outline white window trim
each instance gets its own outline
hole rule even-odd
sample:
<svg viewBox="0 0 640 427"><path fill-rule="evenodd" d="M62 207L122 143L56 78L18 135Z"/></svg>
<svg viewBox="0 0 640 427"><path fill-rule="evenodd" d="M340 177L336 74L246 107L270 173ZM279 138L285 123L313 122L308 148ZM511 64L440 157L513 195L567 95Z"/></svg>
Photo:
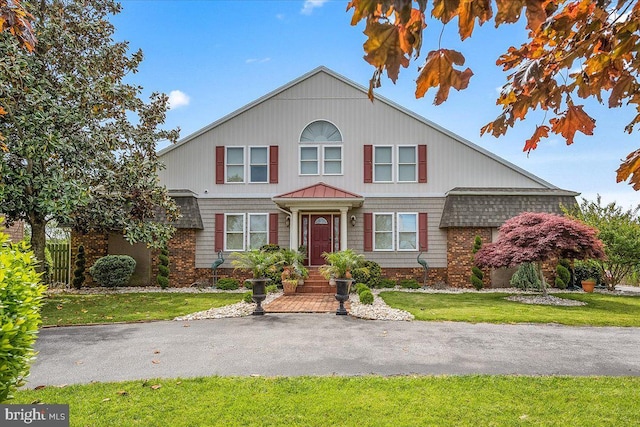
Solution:
<svg viewBox="0 0 640 427"><path fill-rule="evenodd" d="M298 155L299 176L319 176L321 169L321 162L322 164L321 156L322 150L320 150L320 146L316 144L301 143L299 146ZM316 160L317 164L317 172L311 174L302 172L302 157L301 153L303 148L315 148L317 156Z"/></svg>
<svg viewBox="0 0 640 427"><path fill-rule="evenodd" d="M225 146L225 163L224 168L225 180L225 184L245 184L247 181L247 154L248 150L246 150L244 146ZM229 178L228 173L228 166L230 165L229 160L229 149L243 149L243 162L242 166L243 170L242 182L230 181L227 179ZM232 166L240 166L237 164L232 164Z"/></svg>
<svg viewBox="0 0 640 427"><path fill-rule="evenodd" d="M397 161L395 166L396 182L407 183L418 183L418 149L417 145L412 145L398 145L396 149L397 155L396 154ZM400 181L400 165L401 167L400 158L400 148L414 148L415 157L414 170L414 175L415 179L410 181ZM408 163L404 163L406 164L401 165L408 165Z"/></svg>
<svg viewBox="0 0 640 427"><path fill-rule="evenodd" d="M245 213L225 213L224 222L224 245L225 251L239 251L243 252L246 250L246 246L247 232L246 234L247 226L247 221ZM232 249L228 248L227 237L229 233L227 225L227 220L228 216L241 216L243 221L242 232L242 242L243 244L242 249Z"/></svg>
<svg viewBox="0 0 640 427"><path fill-rule="evenodd" d="M328 144L322 145L322 151L321 149L322 157L322 162L321 160L322 168L322 175L333 176L338 176L343 175L344 167L344 150L342 144L330 143L326 143ZM325 149L329 148L334 148L336 147L340 148L340 173L328 173L325 171L326 161ZM334 159L330 159L331 163L336 161Z"/></svg>
<svg viewBox="0 0 640 427"><path fill-rule="evenodd" d="M420 247L419 234L419 230L420 226L419 221L419 216L417 212L398 212L396 215L396 223L399 225L396 227L395 244L398 251L407 252L417 252ZM399 228L400 220L400 215L411 215L415 216L415 220L416 228L415 232L416 242L416 248L402 249L400 247L400 232Z"/></svg>
<svg viewBox="0 0 640 427"><path fill-rule="evenodd" d="M393 145L383 145L375 146L374 144L372 155L372 178L374 183L393 183L395 176L395 159L396 151ZM391 151L391 163L389 164L385 163L380 165L391 165L391 179L387 181L388 180L382 181L376 180L376 166L377 164L375 160L375 151L379 148L389 148Z"/></svg>
<svg viewBox="0 0 640 427"><path fill-rule="evenodd" d="M379 252L393 252L395 249L396 239L395 228L396 215L391 212L378 212L373 214L373 250ZM376 229L376 216L391 216L391 248L380 249L376 247L376 235L378 232ZM384 233L388 233L388 231L384 231Z"/></svg>
<svg viewBox="0 0 640 427"><path fill-rule="evenodd" d="M246 151L246 164L248 165L247 170L247 182L250 184L268 184L270 181L270 175L269 177L270 169L270 153L269 146L248 146L248 149ZM266 165L265 163L267 174L266 181L251 181L251 167L254 163L251 163L251 148L261 148L266 149L267 156Z"/></svg>
<svg viewBox="0 0 640 427"><path fill-rule="evenodd" d="M246 245L245 245L247 249L251 250L250 243L252 231L250 230L251 218L253 216L262 216L266 218L266 229L264 233L266 235L266 239L267 245L269 242L269 213L248 213L246 223Z"/></svg>

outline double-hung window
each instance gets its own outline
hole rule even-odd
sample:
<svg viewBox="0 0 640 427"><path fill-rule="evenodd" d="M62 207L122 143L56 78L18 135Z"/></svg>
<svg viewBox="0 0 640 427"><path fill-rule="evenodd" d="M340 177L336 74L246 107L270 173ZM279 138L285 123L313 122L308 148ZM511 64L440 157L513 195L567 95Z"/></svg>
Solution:
<svg viewBox="0 0 640 427"><path fill-rule="evenodd" d="M317 146L301 146L300 149L300 175L319 175L319 151Z"/></svg>
<svg viewBox="0 0 640 427"><path fill-rule="evenodd" d="M389 146L374 146L374 182L393 182L393 147Z"/></svg>
<svg viewBox="0 0 640 427"><path fill-rule="evenodd" d="M268 147L249 147L250 159L249 158L250 170L250 177L249 182L254 183L268 183L268 167L269 163L268 152Z"/></svg>
<svg viewBox="0 0 640 427"><path fill-rule="evenodd" d="M243 183L245 180L244 175L244 147L227 147L226 158L226 183Z"/></svg>
<svg viewBox="0 0 640 427"><path fill-rule="evenodd" d="M393 214L389 213L376 213L374 216L374 250L379 251L392 251L394 248L394 239Z"/></svg>
<svg viewBox="0 0 640 427"><path fill-rule="evenodd" d="M324 146L324 162L323 173L326 175L342 175L342 146Z"/></svg>
<svg viewBox="0 0 640 427"><path fill-rule="evenodd" d="M258 213L250 213L248 214L236 213L225 214L225 251L244 251L247 249L258 249L268 243L269 234L268 223L268 214Z"/></svg>
<svg viewBox="0 0 640 427"><path fill-rule="evenodd" d="M417 146L399 146L398 149L397 182L417 182Z"/></svg>
<svg viewBox="0 0 640 427"><path fill-rule="evenodd" d="M418 213L397 213L397 247L399 251L407 250L408 251L416 251L418 244Z"/></svg>

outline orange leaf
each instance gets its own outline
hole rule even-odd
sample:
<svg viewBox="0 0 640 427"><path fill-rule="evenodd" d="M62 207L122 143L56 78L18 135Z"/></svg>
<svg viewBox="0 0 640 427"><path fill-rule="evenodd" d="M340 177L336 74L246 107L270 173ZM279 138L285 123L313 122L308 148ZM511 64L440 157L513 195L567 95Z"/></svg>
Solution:
<svg viewBox="0 0 640 427"><path fill-rule="evenodd" d="M635 78L628 74L627 75L619 79L611 91L608 104L610 108L618 107L622 104L621 99L626 96L629 96L637 92L637 86Z"/></svg>
<svg viewBox="0 0 640 427"><path fill-rule="evenodd" d="M461 90L466 88L473 73L469 68L463 71L453 69L453 65L463 65L465 61L464 56L459 52L446 49L439 49L428 54L425 64L420 70L416 83L417 83L415 95L417 99L423 96L431 87L439 87L438 91L434 100L434 105L438 105L447 100L450 88Z"/></svg>
<svg viewBox="0 0 640 427"><path fill-rule="evenodd" d="M1 106L0 107L0 115L4 115L7 114L6 110Z"/></svg>
<svg viewBox="0 0 640 427"><path fill-rule="evenodd" d="M495 137L498 137L502 135L505 135L508 127L513 126L513 119L508 119L504 113L497 117L493 122L489 123L481 128L480 136L484 135L485 133L489 133Z"/></svg>
<svg viewBox="0 0 640 427"><path fill-rule="evenodd" d="M526 15L528 24L527 28L533 31L538 30L540 26L544 23L547 18L547 14L545 8L549 2L549 0L526 0Z"/></svg>
<svg viewBox="0 0 640 427"><path fill-rule="evenodd" d="M625 181L630 178L630 183L636 191L640 190L640 149L629 154L625 160L617 170L617 182Z"/></svg>
<svg viewBox="0 0 640 427"><path fill-rule="evenodd" d="M576 132L579 131L586 135L592 135L595 127L595 120L591 118L588 114L583 111L582 105L575 106L571 103L566 112L558 118L554 118L550 120L553 132L562 135L566 140L568 145L572 144Z"/></svg>
<svg viewBox="0 0 640 427"><path fill-rule="evenodd" d="M352 8L354 9L353 16L351 21L351 25L354 26L361 20L365 17L371 15L377 10L378 6L378 0L353 0L348 3L347 8L347 12Z"/></svg>
<svg viewBox="0 0 640 427"><path fill-rule="evenodd" d="M491 6L491 0L464 0L460 5L458 12L459 33L462 40L463 40L471 36L473 31L476 17L478 19L480 26L492 18L493 12Z"/></svg>
<svg viewBox="0 0 640 427"><path fill-rule="evenodd" d="M531 138L526 141L524 146L523 151L529 152L537 148L538 142L543 138L548 137L548 133L550 129L548 126L542 125L544 126L537 126L535 131Z"/></svg>
<svg viewBox="0 0 640 427"><path fill-rule="evenodd" d="M408 67L409 61L400 45L399 28L392 24L383 24L375 22L368 22L364 33L369 37L364 45L364 49L367 54L364 58L367 62L377 68L386 68L388 77L395 83L399 74L400 66Z"/></svg>
<svg viewBox="0 0 640 427"><path fill-rule="evenodd" d="M524 5L525 0L496 0L497 6L497 11L495 19L495 23L496 27L503 23L513 23L517 22L520 18L522 9Z"/></svg>
<svg viewBox="0 0 640 427"><path fill-rule="evenodd" d="M445 24L458 14L458 10L460 6L460 0L434 0L433 3L432 16L436 18Z"/></svg>
<svg viewBox="0 0 640 427"><path fill-rule="evenodd" d="M150 362L152 362L152 364L160 364L160 360L154 359Z"/></svg>

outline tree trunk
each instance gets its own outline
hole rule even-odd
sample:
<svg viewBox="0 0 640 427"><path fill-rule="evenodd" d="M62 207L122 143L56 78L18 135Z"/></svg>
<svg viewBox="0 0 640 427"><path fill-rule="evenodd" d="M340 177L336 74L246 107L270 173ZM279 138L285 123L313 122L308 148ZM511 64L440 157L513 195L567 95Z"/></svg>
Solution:
<svg viewBox="0 0 640 427"><path fill-rule="evenodd" d="M36 271L40 273L45 273L45 257L46 235L45 231L46 229L46 222L42 221L35 220L30 222L31 228L31 247L38 262L36 266Z"/></svg>
<svg viewBox="0 0 640 427"><path fill-rule="evenodd" d="M547 288L546 283L542 269L542 262L537 262L537 267L538 271L541 281L541 286L543 295L545 298L548 294L547 293Z"/></svg>

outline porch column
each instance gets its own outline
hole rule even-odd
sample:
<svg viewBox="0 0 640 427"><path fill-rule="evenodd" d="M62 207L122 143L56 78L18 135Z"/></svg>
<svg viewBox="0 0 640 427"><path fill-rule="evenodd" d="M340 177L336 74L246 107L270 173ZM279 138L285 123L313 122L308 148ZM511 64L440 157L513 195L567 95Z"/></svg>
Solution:
<svg viewBox="0 0 640 427"><path fill-rule="evenodd" d="M290 225L290 241L289 246L291 250L298 250L298 239L299 231L298 216L299 218L298 212L299 212L298 208L291 208Z"/></svg>
<svg viewBox="0 0 640 427"><path fill-rule="evenodd" d="M340 250L347 249L347 216L348 208L341 208L340 211Z"/></svg>

